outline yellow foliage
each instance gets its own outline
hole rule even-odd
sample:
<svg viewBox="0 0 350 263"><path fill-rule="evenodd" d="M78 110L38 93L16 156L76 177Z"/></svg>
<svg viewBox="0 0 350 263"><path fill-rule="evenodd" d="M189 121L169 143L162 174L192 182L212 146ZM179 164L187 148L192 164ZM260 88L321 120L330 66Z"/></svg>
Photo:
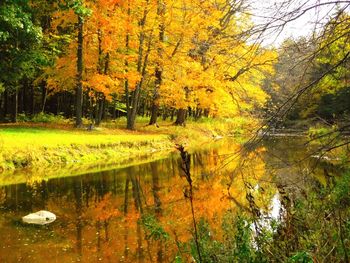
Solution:
<svg viewBox="0 0 350 263"><path fill-rule="evenodd" d="M265 73L272 73L276 52L269 50L265 50L256 45L250 44L237 36L251 25L250 17L245 14L236 14L226 20L226 15L230 7L225 0L196 0L190 1L168 0L131 0L127 1L117 0L86 0L84 4L92 10L92 15L84 20L84 86L104 94L109 98L112 94L123 95L126 82L131 92L143 81L143 89L149 89L146 93L151 95L155 85L155 69L162 68L162 79L159 88L159 103L165 106L184 109L188 107L206 109L214 116L234 116L264 103L267 96L261 88ZM65 54L57 60L55 67L47 70L45 74L49 88L54 91L74 89L76 79L76 61L77 47L75 39L69 46ZM53 26L72 27L78 21L73 11L55 13ZM160 14L160 3L164 8L164 12ZM164 33L164 39L159 38L160 33Z"/></svg>

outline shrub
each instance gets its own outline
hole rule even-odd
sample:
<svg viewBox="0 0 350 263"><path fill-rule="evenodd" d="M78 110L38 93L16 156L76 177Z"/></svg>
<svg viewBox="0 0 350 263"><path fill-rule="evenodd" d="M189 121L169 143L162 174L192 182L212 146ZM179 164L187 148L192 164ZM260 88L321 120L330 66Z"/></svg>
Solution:
<svg viewBox="0 0 350 263"><path fill-rule="evenodd" d="M23 113L19 114L17 116L17 122L27 122L31 121L31 118Z"/></svg>
<svg viewBox="0 0 350 263"><path fill-rule="evenodd" d="M163 228L158 221L155 216L151 215L143 215L139 223L144 227L146 235L146 239L151 240L159 240L166 241L168 238L169 240L169 235Z"/></svg>
<svg viewBox="0 0 350 263"><path fill-rule="evenodd" d="M35 123L67 123L71 120L65 118L61 115L56 115L49 113L44 113L42 112L37 114L32 117L31 121Z"/></svg>

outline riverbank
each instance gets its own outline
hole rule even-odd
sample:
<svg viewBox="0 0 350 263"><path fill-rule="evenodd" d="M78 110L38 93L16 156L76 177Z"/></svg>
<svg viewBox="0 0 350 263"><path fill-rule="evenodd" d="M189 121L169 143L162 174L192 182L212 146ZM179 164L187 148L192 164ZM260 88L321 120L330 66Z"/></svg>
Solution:
<svg viewBox="0 0 350 263"><path fill-rule="evenodd" d="M30 123L22 123L14 125L0 125L0 172L40 168L58 165L90 164L110 164L123 163L135 158L156 153L158 156L165 155L174 150L176 144L182 144L188 147L199 147L204 144L225 136L241 134L254 124L238 120L214 120L199 122L190 122L184 127L179 127L163 121L159 127L145 125L140 123L136 132L118 128L118 123L108 123L101 127L91 131L84 129L74 129L71 125Z"/></svg>

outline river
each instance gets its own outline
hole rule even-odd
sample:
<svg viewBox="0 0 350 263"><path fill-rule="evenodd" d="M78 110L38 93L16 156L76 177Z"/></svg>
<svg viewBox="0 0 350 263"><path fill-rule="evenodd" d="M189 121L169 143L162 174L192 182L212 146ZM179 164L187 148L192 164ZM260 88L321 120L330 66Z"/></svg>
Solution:
<svg viewBox="0 0 350 263"><path fill-rule="evenodd" d="M43 180L38 179L32 171L35 180L29 179L25 182L15 183L0 186L0 262L172 262L177 252L176 244L187 241L191 237L192 219L189 200L185 197L188 185L180 168L181 160L178 153L173 153L165 158L151 162L114 169L74 176L65 175L60 177ZM240 145L232 140L222 140L191 152L191 171L194 188L194 209L196 218L204 217L209 221L213 229L217 228L214 234L219 235L222 216L227 210L234 211L249 210L250 204L247 193L255 196L254 203L267 218L278 218L282 209L280 200L282 189L297 189L307 182L326 184L324 163L314 158L303 158L309 156L311 151L310 146L305 145L302 138L266 138L250 152L239 152ZM27 214L46 209L56 214L57 218L55 222L45 226L24 225L20 219ZM152 215L171 237L160 242L149 237L144 226L138 219Z"/></svg>

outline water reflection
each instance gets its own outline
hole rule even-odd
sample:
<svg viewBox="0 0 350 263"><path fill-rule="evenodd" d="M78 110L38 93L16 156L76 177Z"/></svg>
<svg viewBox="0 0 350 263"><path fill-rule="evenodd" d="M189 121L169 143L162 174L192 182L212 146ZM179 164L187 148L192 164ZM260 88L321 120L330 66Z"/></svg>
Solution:
<svg viewBox="0 0 350 263"><path fill-rule="evenodd" d="M116 170L105 171L73 177L64 177L35 183L7 185L0 188L0 235L2 239L0 250L0 262L47 262L49 257L50 262L170 262L176 254L176 242L164 242L147 239L139 218L146 214L153 214L177 243L190 239L191 219L190 207L183 195L186 184L179 168L180 160L176 153L166 159ZM282 206L288 207L287 201L283 199L283 192L289 186L304 182L303 171L307 168L311 170L312 164L307 162L295 166L295 156L305 155L306 148L297 148L294 138L287 140L267 140L242 159L234 158L223 167L231 153L236 152L240 146L232 142L223 141L220 145L200 151L194 152L191 156L194 190L194 204L197 217L206 217L216 230L216 235L220 234L221 217L227 209L234 211L243 210L261 216L277 218ZM42 209L54 212L57 216L57 221L46 227L23 226L19 221L22 215ZM317 168L312 172L316 178L324 173L323 168ZM237 170L237 163L241 164Z"/></svg>

